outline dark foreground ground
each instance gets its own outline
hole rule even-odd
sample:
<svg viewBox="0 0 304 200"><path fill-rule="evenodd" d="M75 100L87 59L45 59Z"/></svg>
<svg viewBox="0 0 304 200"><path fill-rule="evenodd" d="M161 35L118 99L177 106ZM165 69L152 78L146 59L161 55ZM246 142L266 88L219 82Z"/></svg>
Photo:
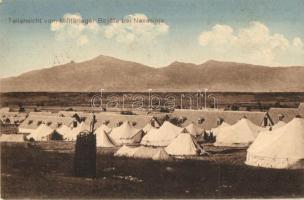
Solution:
<svg viewBox="0 0 304 200"><path fill-rule="evenodd" d="M69 153L47 152L34 147L24 147L24 145L1 145L1 194L2 198L238 198L257 197L304 197L304 172L299 170L292 170L294 171L262 169L245 166L243 163L246 154L244 150L227 152L221 154L217 153L205 158L198 160L161 161L143 160L139 160L113 157L109 152L105 153L99 154L97 158L97 179L89 179L73 177L73 155Z"/></svg>

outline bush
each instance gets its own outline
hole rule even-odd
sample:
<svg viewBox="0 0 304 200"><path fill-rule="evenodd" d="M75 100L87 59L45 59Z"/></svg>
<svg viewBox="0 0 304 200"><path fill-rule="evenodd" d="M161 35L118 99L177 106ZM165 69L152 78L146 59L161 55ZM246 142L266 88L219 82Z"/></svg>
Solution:
<svg viewBox="0 0 304 200"><path fill-rule="evenodd" d="M121 111L120 114L125 115L134 115L136 114L131 111Z"/></svg>
<svg viewBox="0 0 304 200"><path fill-rule="evenodd" d="M236 111L240 110L239 109L239 106L237 104L233 104L231 107L231 110Z"/></svg>
<svg viewBox="0 0 304 200"><path fill-rule="evenodd" d="M166 107L161 107L160 110L160 112L165 113L169 113L171 111Z"/></svg>
<svg viewBox="0 0 304 200"><path fill-rule="evenodd" d="M19 108L19 112L25 112L25 108L22 106L20 107Z"/></svg>
<svg viewBox="0 0 304 200"><path fill-rule="evenodd" d="M181 126L183 122L183 120L179 118L175 117L170 119L169 118L169 122L177 126Z"/></svg>

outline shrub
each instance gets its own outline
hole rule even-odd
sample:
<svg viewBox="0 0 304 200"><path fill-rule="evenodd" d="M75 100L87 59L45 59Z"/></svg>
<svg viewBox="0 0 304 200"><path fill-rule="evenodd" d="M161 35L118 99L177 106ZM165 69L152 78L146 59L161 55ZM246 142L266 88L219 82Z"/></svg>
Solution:
<svg viewBox="0 0 304 200"><path fill-rule="evenodd" d="M131 111L121 111L120 114L125 115L134 115L136 114Z"/></svg>
<svg viewBox="0 0 304 200"><path fill-rule="evenodd" d="M233 104L231 107L231 110L236 111L240 110L239 109L239 106L237 104Z"/></svg>
<svg viewBox="0 0 304 200"><path fill-rule="evenodd" d="M25 112L25 108L22 106L20 106L18 111L21 112Z"/></svg>
<svg viewBox="0 0 304 200"><path fill-rule="evenodd" d="M160 112L165 113L169 113L171 111L166 107L161 107L160 110Z"/></svg>
<svg viewBox="0 0 304 200"><path fill-rule="evenodd" d="M170 119L169 118L169 122L170 122L175 125L177 126L181 126L183 122L183 120L179 118L175 117Z"/></svg>

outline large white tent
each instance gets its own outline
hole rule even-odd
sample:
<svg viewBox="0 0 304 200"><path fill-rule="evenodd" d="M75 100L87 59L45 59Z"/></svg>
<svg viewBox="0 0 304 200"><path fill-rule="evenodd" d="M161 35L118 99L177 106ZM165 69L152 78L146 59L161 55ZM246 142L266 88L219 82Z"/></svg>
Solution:
<svg viewBox="0 0 304 200"><path fill-rule="evenodd" d="M211 131L214 137L215 136L222 130L220 129L222 129L226 127L232 126L231 125L225 122L222 122L220 125L215 128L211 129L210 133Z"/></svg>
<svg viewBox="0 0 304 200"><path fill-rule="evenodd" d="M131 126L129 122L127 121L126 121L120 126L112 129L112 130L109 135L110 135L110 138L118 145L128 144L139 143L141 139L142 135L142 131L135 128L136 127Z"/></svg>
<svg viewBox="0 0 304 200"><path fill-rule="evenodd" d="M287 124L285 123L287 122L282 121L280 121L278 122L270 128L272 129L270 130L274 130L282 127Z"/></svg>
<svg viewBox="0 0 304 200"><path fill-rule="evenodd" d="M280 128L270 131L264 132L260 134L255 142L251 145L247 151L247 156L245 164L249 165L270 168L304 168L304 119L299 118L295 118L290 122Z"/></svg>
<svg viewBox="0 0 304 200"><path fill-rule="evenodd" d="M99 147L115 147L115 145L114 145L112 140L110 139L108 134L111 130L112 129L107 126L103 124L104 125L102 125L95 130L96 138L96 146Z"/></svg>
<svg viewBox="0 0 304 200"><path fill-rule="evenodd" d="M243 118L240 120L235 124L231 126L221 128L218 133L216 139L215 146L221 146L240 147L244 147L249 146L249 144L253 142L260 132L265 130L265 129L254 124L249 120L245 118Z"/></svg>
<svg viewBox="0 0 304 200"><path fill-rule="evenodd" d="M31 138L35 140L36 141L45 141L49 140L49 136L55 132L55 130L44 124L41 124L40 126L29 135L28 134L27 139L31 139Z"/></svg>
<svg viewBox="0 0 304 200"><path fill-rule="evenodd" d="M260 149L264 147L266 144L266 146L269 145L269 142L273 136L273 134L276 132L272 131L266 130L268 131L265 131L261 132L255 140L249 147L248 149L253 149L251 150L255 151L255 149Z"/></svg>
<svg viewBox="0 0 304 200"><path fill-rule="evenodd" d="M140 143L142 145L144 145L149 146L150 142L151 139L149 138L153 138L155 133L156 133L157 129L158 128L151 127L149 128L143 129L144 134L145 134L142 139Z"/></svg>
<svg viewBox="0 0 304 200"><path fill-rule="evenodd" d="M203 150L195 141L192 136L188 133L181 133L174 139L172 141L165 149L165 150L169 155L180 156L198 155L199 153L203 151Z"/></svg>
<svg viewBox="0 0 304 200"><path fill-rule="evenodd" d="M174 125L167 121L165 121L163 125L158 129L153 129L148 132L142 139L141 143L142 145L151 146L168 146L174 138L176 138L180 133L183 129Z"/></svg>

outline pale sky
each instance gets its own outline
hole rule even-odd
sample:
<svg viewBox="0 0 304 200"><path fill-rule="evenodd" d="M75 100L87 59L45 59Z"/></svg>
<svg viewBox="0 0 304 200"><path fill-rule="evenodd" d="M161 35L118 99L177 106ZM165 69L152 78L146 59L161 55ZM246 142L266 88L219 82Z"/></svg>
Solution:
<svg viewBox="0 0 304 200"><path fill-rule="evenodd" d="M237 0L192 0L188 1L158 0L106 0L101 1L93 0L84 1L74 0L0 0L0 61L1 77L15 76L27 71L63 64L73 60L78 62L90 59L99 55L106 55L145 64L149 66L158 67L166 66L175 61L187 62L199 64L211 59L225 61L230 61L273 66L304 66L304 1L266 0L253 1ZM81 20L92 19L90 23L69 24L57 21L61 18ZM107 20L112 18L128 20L132 23L110 23L98 22L98 18ZM43 23L12 23L20 19L34 19L41 19ZM146 20L148 19L161 19L161 23L133 23L137 20Z"/></svg>

